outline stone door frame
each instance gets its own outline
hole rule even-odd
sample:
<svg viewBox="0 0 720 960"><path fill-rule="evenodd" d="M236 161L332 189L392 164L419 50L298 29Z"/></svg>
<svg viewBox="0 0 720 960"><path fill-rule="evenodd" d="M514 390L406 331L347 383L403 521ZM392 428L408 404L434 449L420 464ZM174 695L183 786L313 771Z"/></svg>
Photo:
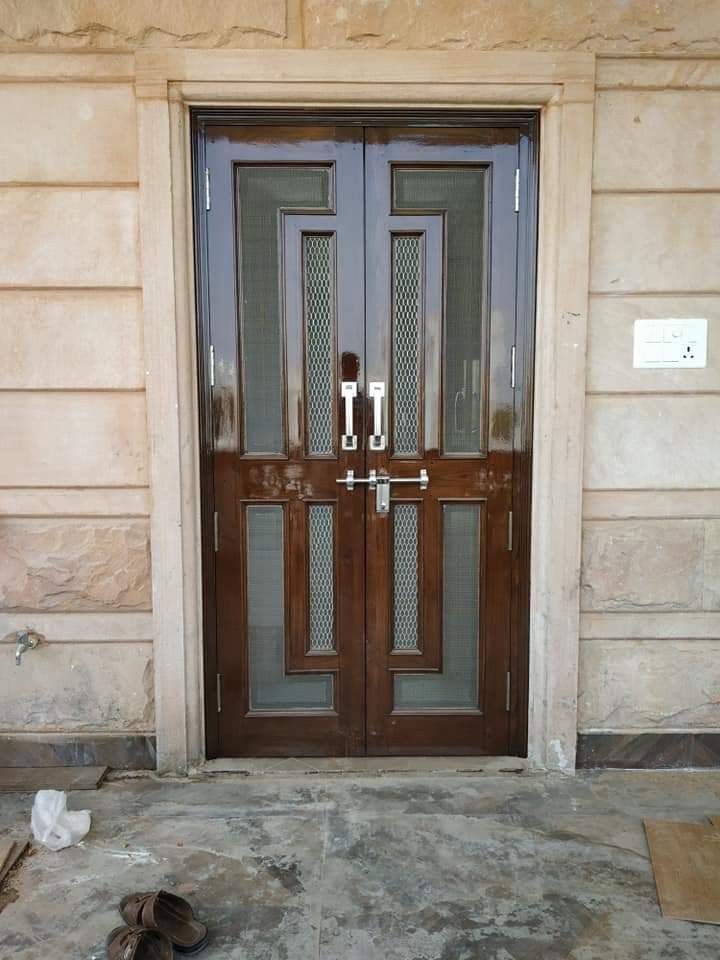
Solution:
<svg viewBox="0 0 720 960"><path fill-rule="evenodd" d="M532 108L540 110L539 224L535 356L534 441L532 494L529 707L529 760L532 767L573 771L576 751L581 522L595 57L587 53L432 51L228 51L184 49L135 53L139 174L141 261L152 506L151 521L156 720L158 769L179 772L204 759L200 500L189 107L194 106L461 108Z"/></svg>

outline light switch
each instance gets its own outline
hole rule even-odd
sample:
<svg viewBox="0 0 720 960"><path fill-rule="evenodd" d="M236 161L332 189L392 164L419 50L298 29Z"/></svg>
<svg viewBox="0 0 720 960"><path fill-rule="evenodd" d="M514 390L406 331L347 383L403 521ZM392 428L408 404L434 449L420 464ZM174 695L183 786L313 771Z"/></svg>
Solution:
<svg viewBox="0 0 720 960"><path fill-rule="evenodd" d="M666 319L636 319L634 326L634 351L633 364L635 368L701 368L706 366L707 346L707 318L668 318Z"/></svg>

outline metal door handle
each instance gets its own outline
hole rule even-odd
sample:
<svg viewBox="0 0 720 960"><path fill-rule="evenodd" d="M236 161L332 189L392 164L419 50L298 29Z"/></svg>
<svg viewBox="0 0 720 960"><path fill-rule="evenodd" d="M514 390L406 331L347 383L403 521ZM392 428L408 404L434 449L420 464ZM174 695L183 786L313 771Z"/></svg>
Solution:
<svg viewBox="0 0 720 960"><path fill-rule="evenodd" d="M370 382L368 386L369 394L373 401L373 433L370 437L369 446L372 451L384 451L386 444L386 439L382 427L382 402L385 395L385 386L384 382Z"/></svg>
<svg viewBox="0 0 720 960"><path fill-rule="evenodd" d="M341 384L341 395L344 399L345 405L345 431L342 436L341 441L341 446L342 450L357 450L357 436L353 431L353 401L357 394L357 382L353 381L343 381Z"/></svg>

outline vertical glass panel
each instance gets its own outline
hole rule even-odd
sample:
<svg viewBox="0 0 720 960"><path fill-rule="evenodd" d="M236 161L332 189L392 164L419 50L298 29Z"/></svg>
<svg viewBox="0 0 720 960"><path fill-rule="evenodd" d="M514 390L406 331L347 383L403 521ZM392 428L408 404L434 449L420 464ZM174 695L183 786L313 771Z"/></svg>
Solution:
<svg viewBox="0 0 720 960"><path fill-rule="evenodd" d="M250 708L255 711L277 711L333 709L333 683L331 674L285 675L284 654L285 620L283 507L275 504L250 505L246 509L247 537L247 605L250 688Z"/></svg>
<svg viewBox="0 0 720 960"><path fill-rule="evenodd" d="M238 211L242 372L244 420L244 452L252 454L281 454L285 452L283 405L283 335L281 309L280 246L281 211L289 209L324 209L330 206L330 171L327 167L283 166L240 166L235 167Z"/></svg>
<svg viewBox="0 0 720 960"><path fill-rule="evenodd" d="M478 705L479 619L480 585L480 504L449 503L442 507L443 524L442 545L443 550L442 625L443 671L439 674L397 674L394 679L394 704L396 709L420 710L445 709L476 709Z"/></svg>
<svg viewBox="0 0 720 960"><path fill-rule="evenodd" d="M309 539L309 650L329 651L334 649L334 507L328 504L313 504L308 507Z"/></svg>
<svg viewBox="0 0 720 960"><path fill-rule="evenodd" d="M421 319L421 236L394 235L392 239L392 327L393 345L393 450L395 454L407 455L418 454L420 447L419 439Z"/></svg>
<svg viewBox="0 0 720 960"><path fill-rule="evenodd" d="M474 454L485 452L486 421L485 396L487 323L485 300L487 245L487 174L485 168L460 165L456 167L400 168L394 169L394 211L400 213L413 210L446 211L446 306L443 351L443 451L452 454Z"/></svg>
<svg viewBox="0 0 720 960"><path fill-rule="evenodd" d="M303 274L305 321L307 422L307 448L310 455L331 455L333 451L333 404L335 395L334 340L334 261L333 238L328 235L303 235Z"/></svg>
<svg viewBox="0 0 720 960"><path fill-rule="evenodd" d="M405 651L418 649L418 505L397 503L392 508L393 526L393 649Z"/></svg>

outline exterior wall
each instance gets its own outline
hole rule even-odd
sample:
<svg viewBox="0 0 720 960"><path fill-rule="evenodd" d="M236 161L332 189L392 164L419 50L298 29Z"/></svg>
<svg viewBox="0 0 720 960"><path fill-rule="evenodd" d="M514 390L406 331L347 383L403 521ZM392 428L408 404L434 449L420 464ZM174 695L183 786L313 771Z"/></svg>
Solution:
<svg viewBox="0 0 720 960"><path fill-rule="evenodd" d="M146 426L140 311L135 104L132 83L64 82L45 82L29 77L27 82L0 82L0 112L5 126L0 164L0 328L3 332L0 368L0 635L29 623L47 635L48 646L25 655L21 668L14 668L12 644L1 645L3 688L0 733L28 735L62 732L144 734L154 729Z"/></svg>
<svg viewBox="0 0 720 960"><path fill-rule="evenodd" d="M0 39L7 48L32 50L129 49L151 46L254 48L286 46L315 48L476 49L588 50L603 54L696 54L719 51L720 45L720 10L713 0L575 0L561 4L553 0L526 0L500 5L489 0L330 0L228 0L211 4L191 0L5 0L0 6Z"/></svg>
<svg viewBox="0 0 720 960"><path fill-rule="evenodd" d="M186 0L129 0L123 3L5 0L0 12L0 99L4 133L0 157L0 327L10 348L0 351L0 571L0 636L28 622L46 634L49 644L14 670L10 644L0 647L12 684L3 694L0 732L27 737L55 733L144 735L153 730L152 635L148 520L150 509L137 219L137 152L132 50L151 46L242 48L288 47L591 50L598 54L587 410L579 727L583 733L720 730L720 429L720 290L714 265L720 238L720 70L720 5L694 0L581 3L528 2L505 6L501 15L485 0L333 2L326 0L241 0L215 5ZM631 325L637 316L707 316L710 322L708 367L703 371L633 371Z"/></svg>
<svg viewBox="0 0 720 960"><path fill-rule="evenodd" d="M594 159L586 431L579 728L583 732L643 733L702 731L720 728L720 285L715 265L720 244L720 93L717 62L606 60L599 64ZM637 317L704 316L709 322L707 368L698 370L635 370L632 366L632 323Z"/></svg>

